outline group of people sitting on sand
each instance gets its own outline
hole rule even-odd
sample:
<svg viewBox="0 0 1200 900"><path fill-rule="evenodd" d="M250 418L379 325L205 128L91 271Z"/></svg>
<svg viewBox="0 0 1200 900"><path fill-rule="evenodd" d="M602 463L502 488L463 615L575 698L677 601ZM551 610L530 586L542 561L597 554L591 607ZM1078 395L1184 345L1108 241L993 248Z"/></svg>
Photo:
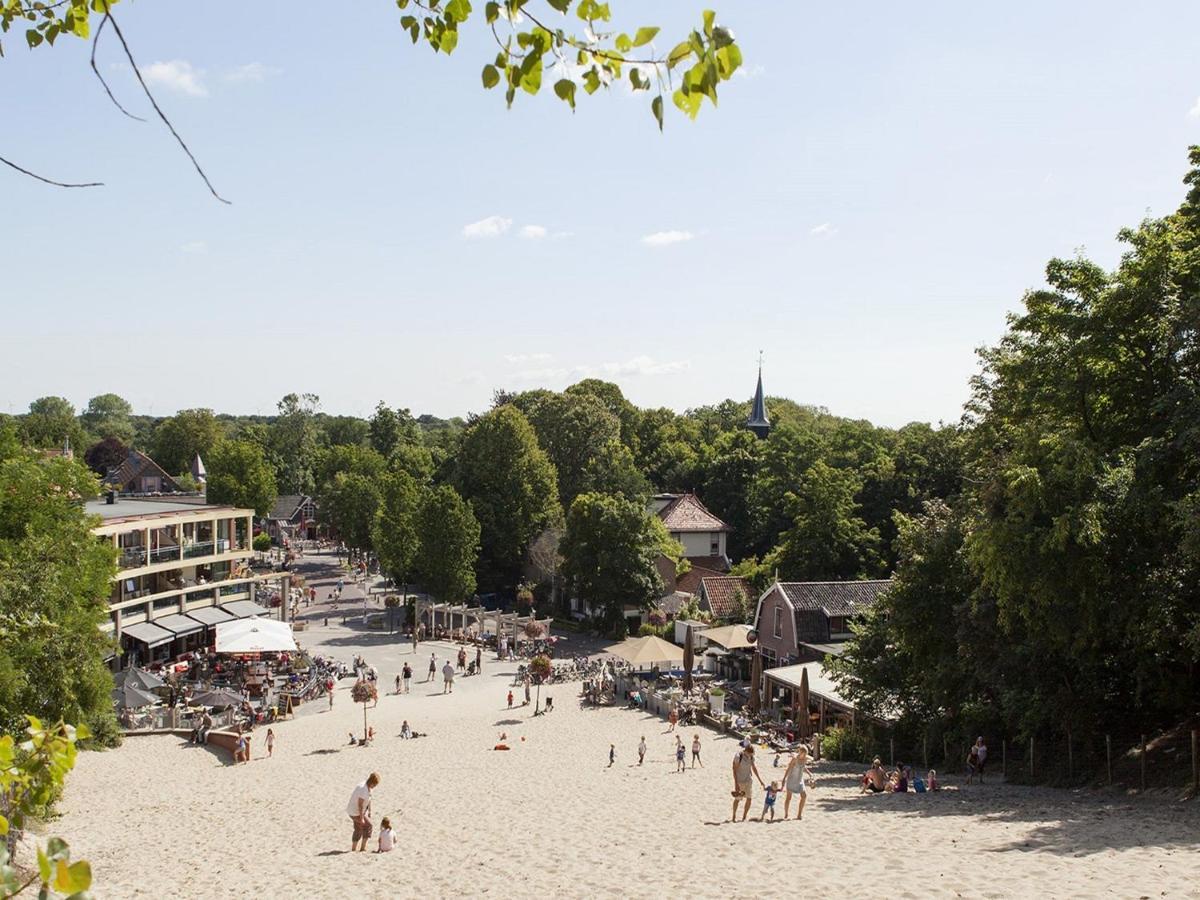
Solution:
<svg viewBox="0 0 1200 900"><path fill-rule="evenodd" d="M913 773L912 767L898 762L890 772L883 766L879 757L873 759L871 767L864 773L860 782L860 793L907 793L911 787L915 793L940 790L936 769L930 769L925 778Z"/></svg>

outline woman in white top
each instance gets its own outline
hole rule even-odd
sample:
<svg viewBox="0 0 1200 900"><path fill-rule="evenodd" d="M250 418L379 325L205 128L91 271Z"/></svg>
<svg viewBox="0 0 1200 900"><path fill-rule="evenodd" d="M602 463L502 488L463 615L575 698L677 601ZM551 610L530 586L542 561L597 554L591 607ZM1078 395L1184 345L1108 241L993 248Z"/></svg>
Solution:
<svg viewBox="0 0 1200 900"><path fill-rule="evenodd" d="M807 796L806 778L812 774L807 768L808 758L807 748L801 745L785 770L784 785L786 791L784 815L784 821L788 818L793 794L798 795L798 809L797 820L801 819Z"/></svg>

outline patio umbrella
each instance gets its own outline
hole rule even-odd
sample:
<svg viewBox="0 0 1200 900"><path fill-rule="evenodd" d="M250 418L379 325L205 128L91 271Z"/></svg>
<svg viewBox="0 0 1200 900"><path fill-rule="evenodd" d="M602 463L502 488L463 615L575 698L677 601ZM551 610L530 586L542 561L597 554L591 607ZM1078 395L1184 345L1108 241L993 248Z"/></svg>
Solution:
<svg viewBox="0 0 1200 900"><path fill-rule="evenodd" d="M197 692L192 699L192 704L208 707L220 707L239 706L243 701L242 696L234 691L222 688Z"/></svg>
<svg viewBox="0 0 1200 900"><path fill-rule="evenodd" d="M632 638L605 648L605 651L636 665L646 665L665 662L669 663L682 661L684 657L684 649L654 635L640 638Z"/></svg>
<svg viewBox="0 0 1200 900"><path fill-rule="evenodd" d="M118 708L122 709L139 708L156 704L160 702L158 697L152 693L136 685L131 680L115 688L112 692L112 697Z"/></svg>
<svg viewBox="0 0 1200 900"><path fill-rule="evenodd" d="M761 653L755 650L753 657L751 676L751 682L749 688L748 707L752 713L757 713L761 705L761 699L760 695L762 676L762 658Z"/></svg>
<svg viewBox="0 0 1200 900"><path fill-rule="evenodd" d="M794 716L799 736L803 738L809 737L810 730L809 713L810 695L807 668L802 670L801 683L797 695L797 711Z"/></svg>
<svg viewBox="0 0 1200 900"><path fill-rule="evenodd" d="M113 679L118 687L130 684L143 690L148 691L167 686L165 682L160 678L152 673L136 667L132 667L116 674Z"/></svg>
<svg viewBox="0 0 1200 900"><path fill-rule="evenodd" d="M747 636L751 630L750 626L736 624L703 630L701 634L711 643L715 643L727 649L736 649L754 646Z"/></svg>
<svg viewBox="0 0 1200 900"><path fill-rule="evenodd" d="M693 688L693 684L692 669L694 665L694 651L693 626L688 625L686 631L686 636L683 657L683 687L685 694L690 694Z"/></svg>
<svg viewBox="0 0 1200 900"><path fill-rule="evenodd" d="M216 627L215 649L219 653L291 652L296 652L297 648L290 623L252 616L251 618L219 623Z"/></svg>

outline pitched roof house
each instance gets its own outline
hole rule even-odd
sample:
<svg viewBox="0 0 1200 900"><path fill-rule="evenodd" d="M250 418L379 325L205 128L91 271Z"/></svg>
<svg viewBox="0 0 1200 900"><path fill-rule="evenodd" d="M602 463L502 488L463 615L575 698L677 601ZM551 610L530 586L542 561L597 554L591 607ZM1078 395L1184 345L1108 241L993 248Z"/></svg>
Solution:
<svg viewBox="0 0 1200 900"><path fill-rule="evenodd" d="M753 607L753 589L747 579L735 576L715 574L701 577L698 599L701 609L707 611L718 621L742 623Z"/></svg>
<svg viewBox="0 0 1200 900"><path fill-rule="evenodd" d="M130 447L122 464L109 469L102 482L110 489L122 495L139 494L176 493L182 492L182 487L164 470L146 454Z"/></svg>
<svg viewBox="0 0 1200 900"><path fill-rule="evenodd" d="M733 529L708 510L695 494L690 492L682 494L659 494L652 498L652 507L674 540L678 541L684 548L684 555L695 567L723 573L729 571L730 565L726 549L727 534Z"/></svg>
<svg viewBox="0 0 1200 900"><path fill-rule="evenodd" d="M862 580L838 582L776 582L759 598L755 618L760 647L769 665L784 664L802 659L823 656L827 646L846 641L851 636L850 622L870 608L885 589L891 585L891 580Z"/></svg>

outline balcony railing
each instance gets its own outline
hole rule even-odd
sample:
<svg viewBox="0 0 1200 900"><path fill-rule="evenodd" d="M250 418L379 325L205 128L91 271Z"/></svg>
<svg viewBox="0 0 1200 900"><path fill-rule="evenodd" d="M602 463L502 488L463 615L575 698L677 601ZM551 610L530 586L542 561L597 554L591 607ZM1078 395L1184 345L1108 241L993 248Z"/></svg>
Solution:
<svg viewBox="0 0 1200 900"><path fill-rule="evenodd" d="M121 568L133 568L145 565L147 556L146 548L142 546L122 548L121 553Z"/></svg>
<svg viewBox="0 0 1200 900"><path fill-rule="evenodd" d="M150 552L150 562L153 564L167 561L180 559L180 547L176 545L156 548Z"/></svg>
<svg viewBox="0 0 1200 900"><path fill-rule="evenodd" d="M221 597L237 594L247 593L249 589L249 584L245 582L234 584L223 584L218 587L218 592Z"/></svg>
<svg viewBox="0 0 1200 900"><path fill-rule="evenodd" d="M214 555L215 549L215 544L211 541L199 542L184 546L183 558L194 558Z"/></svg>

